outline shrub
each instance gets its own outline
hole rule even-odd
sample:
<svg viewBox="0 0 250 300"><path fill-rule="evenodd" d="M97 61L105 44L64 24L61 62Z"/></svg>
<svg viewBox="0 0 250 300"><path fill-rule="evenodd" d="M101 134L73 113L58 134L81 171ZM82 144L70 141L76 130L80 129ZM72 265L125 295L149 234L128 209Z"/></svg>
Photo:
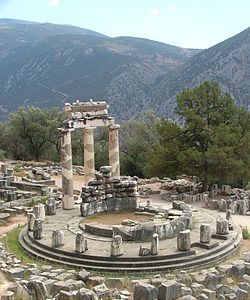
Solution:
<svg viewBox="0 0 250 300"><path fill-rule="evenodd" d="M242 229L242 233L243 239L250 239L250 232L248 230L247 225L246 227Z"/></svg>

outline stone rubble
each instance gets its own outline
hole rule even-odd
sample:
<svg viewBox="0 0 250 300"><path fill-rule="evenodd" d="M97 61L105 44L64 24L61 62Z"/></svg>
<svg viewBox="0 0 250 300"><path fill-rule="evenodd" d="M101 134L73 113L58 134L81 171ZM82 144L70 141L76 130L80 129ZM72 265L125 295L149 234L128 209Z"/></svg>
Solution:
<svg viewBox="0 0 250 300"><path fill-rule="evenodd" d="M12 254L6 250L4 244L0 242L0 270L4 273L6 277L13 281L13 286L1 296L1 300L11 300L20 299L25 300L70 299L89 299L93 300L103 299L146 300L191 299L249 299L250 291L250 252L246 253L242 260L237 260L227 265L220 264L214 268L199 270L201 271L181 271L168 274L164 277L163 274L155 275L150 279L131 280L129 284L130 288L134 284L133 292L126 290L126 284L122 278L106 278L99 276L94 276L88 271L84 269L79 271L62 269L57 269L49 265L44 265L39 269L35 264L29 265L25 265Z"/></svg>

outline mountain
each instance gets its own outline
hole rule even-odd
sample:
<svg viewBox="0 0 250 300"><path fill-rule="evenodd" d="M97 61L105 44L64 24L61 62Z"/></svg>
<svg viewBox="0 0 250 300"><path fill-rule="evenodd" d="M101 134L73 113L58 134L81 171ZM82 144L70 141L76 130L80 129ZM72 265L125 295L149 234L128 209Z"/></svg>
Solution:
<svg viewBox="0 0 250 300"><path fill-rule="evenodd" d="M102 99L107 101L110 106L110 113L119 119L140 118L146 109L153 108L159 116L174 118L175 97L184 87L193 87L205 80L214 80L219 82L224 90L232 93L237 103L246 107L250 107L250 66L249 59L250 47L249 28L241 33L206 50L192 49L186 49L146 39L130 37L120 37L112 38L93 31L68 25L44 24L18 20L0 19L0 118L5 119L9 112L17 109L19 105L35 105L41 107L63 106L64 102L71 102L77 100Z"/></svg>
<svg viewBox="0 0 250 300"><path fill-rule="evenodd" d="M8 112L17 109L19 105L58 106L62 107L63 103L79 99L83 100L94 99L105 99L110 104L112 113L119 118L141 117L144 109L150 107L149 91L155 83L156 79L170 72L196 54L200 50L185 49L145 39L126 37L111 38L95 32L71 26L35 23L27 24L20 21L0 21L0 101L2 117L6 116Z"/></svg>
<svg viewBox="0 0 250 300"><path fill-rule="evenodd" d="M158 100L155 103L156 110L160 112L165 112L161 115L172 117L175 104L176 95L184 88L191 88L196 86L206 80L216 81L220 83L222 90L231 94L234 98L237 104L250 110L250 28L247 28L246 30L206 50L201 51L185 63L176 69L169 75L161 78L150 91L150 98Z"/></svg>

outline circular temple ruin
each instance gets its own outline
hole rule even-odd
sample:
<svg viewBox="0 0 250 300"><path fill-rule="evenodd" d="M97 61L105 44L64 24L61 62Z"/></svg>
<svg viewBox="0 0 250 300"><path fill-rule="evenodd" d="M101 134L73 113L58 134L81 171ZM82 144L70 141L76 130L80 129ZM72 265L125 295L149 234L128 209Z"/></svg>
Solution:
<svg viewBox="0 0 250 300"><path fill-rule="evenodd" d="M19 242L22 249L33 257L71 266L110 272L124 272L122 273L165 271L179 269L185 269L207 265L227 257L239 248L242 241L241 229L232 222L231 217L222 215L218 217L216 213L200 207L195 209L191 204L193 200L207 203L208 194L200 193L195 194L191 188L192 195L185 198L168 193L162 199L157 195L152 195L148 198L138 197L138 178L120 177L118 131L119 125L115 123L114 118L108 116L106 102L90 102L84 103L79 101L72 104L65 104L68 118L64 123L64 128L59 128L62 135L62 204L60 208L56 205L61 202L51 196L45 205L37 205L27 213L28 224L21 232L19 236ZM75 201L74 197L71 140L71 132L78 128L83 129L84 137L84 166L85 178L80 196L81 201ZM102 166L99 172L95 172L93 128L104 125L109 131L109 166ZM110 218L110 213L119 213L129 212L130 218L117 223L109 222L105 224L96 221L100 214L105 218ZM146 220L141 221L139 216L147 216Z"/></svg>

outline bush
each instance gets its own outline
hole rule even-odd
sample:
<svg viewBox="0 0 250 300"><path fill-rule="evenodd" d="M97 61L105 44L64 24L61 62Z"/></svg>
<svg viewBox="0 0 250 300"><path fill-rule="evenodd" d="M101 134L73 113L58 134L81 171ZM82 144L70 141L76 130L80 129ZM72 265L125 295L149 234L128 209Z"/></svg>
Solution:
<svg viewBox="0 0 250 300"><path fill-rule="evenodd" d="M250 232L248 230L247 225L246 227L242 229L242 233L243 239L248 240L246 239L250 239Z"/></svg>

